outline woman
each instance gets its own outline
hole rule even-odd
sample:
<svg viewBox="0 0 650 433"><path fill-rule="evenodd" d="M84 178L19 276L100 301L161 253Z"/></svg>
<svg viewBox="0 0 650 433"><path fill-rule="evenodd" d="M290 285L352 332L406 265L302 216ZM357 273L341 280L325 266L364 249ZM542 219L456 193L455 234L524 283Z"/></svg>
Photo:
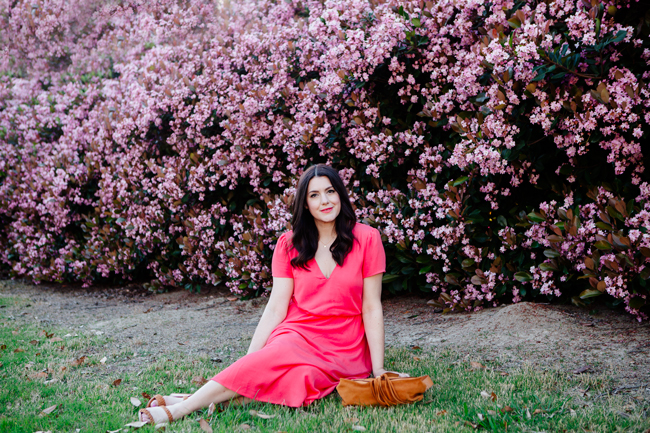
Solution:
<svg viewBox="0 0 650 433"><path fill-rule="evenodd" d="M140 412L140 420L155 423L173 421L202 408L236 398L246 401L255 400L296 407L306 405L331 393L341 378L355 379L368 377L371 371L376 377L387 372L384 367L384 325L380 298L383 273L385 269L385 254L378 230L357 222L345 187L337 171L320 163L306 170L299 180L293 208L292 231L284 233L278 240L272 259L273 288L269 300L254 334L247 354L220 373L186 400L170 396L157 400L162 407L154 406Z"/></svg>

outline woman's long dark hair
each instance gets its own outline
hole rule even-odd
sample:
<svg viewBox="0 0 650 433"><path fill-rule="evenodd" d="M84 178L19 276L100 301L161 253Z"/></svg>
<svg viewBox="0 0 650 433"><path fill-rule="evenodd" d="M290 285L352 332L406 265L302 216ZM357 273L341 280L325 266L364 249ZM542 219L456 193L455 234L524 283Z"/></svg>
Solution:
<svg viewBox="0 0 650 433"><path fill-rule="evenodd" d="M292 243L294 248L298 251L298 255L290 261L292 266L307 269L307 262L313 258L318 248L319 234L314 219L309 210L305 208L307 198L309 182L316 176L327 176L340 199L340 212L335 221L335 226L337 237L330 248L333 257L339 266L343 266L345 258L352 249L354 240L353 229L357 221L356 216L353 209L345 186L337 171L324 164L318 164L308 168L302 175L299 180L293 206L292 226L293 230Z"/></svg>

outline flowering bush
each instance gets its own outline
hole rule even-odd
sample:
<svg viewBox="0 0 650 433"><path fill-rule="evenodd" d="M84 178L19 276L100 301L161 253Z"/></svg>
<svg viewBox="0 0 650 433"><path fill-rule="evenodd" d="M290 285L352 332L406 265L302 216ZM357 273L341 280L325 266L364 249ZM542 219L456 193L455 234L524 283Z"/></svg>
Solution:
<svg viewBox="0 0 650 433"><path fill-rule="evenodd" d="M389 260L384 282L388 290L432 290L446 309L471 309L537 297L569 297L580 305L604 294L642 320L648 313L650 192L643 151L650 121L650 68L650 9L637 0L457 1L287 1L245 0L216 6L208 0L100 2L88 0L1 1L0 8L0 264L13 275L48 281L147 278L153 287L179 285L191 289L223 283L240 295L261 294L271 286L270 259L277 236L288 228L293 188L304 167L320 161L336 166L348 186L359 219L382 230Z"/></svg>

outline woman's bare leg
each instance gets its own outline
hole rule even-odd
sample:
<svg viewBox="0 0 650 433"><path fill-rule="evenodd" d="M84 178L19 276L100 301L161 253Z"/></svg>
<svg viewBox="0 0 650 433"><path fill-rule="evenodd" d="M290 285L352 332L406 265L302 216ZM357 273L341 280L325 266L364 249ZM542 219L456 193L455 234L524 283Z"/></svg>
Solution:
<svg viewBox="0 0 650 433"><path fill-rule="evenodd" d="M226 402L233 399L237 399L242 396L235 392L214 381L210 380L186 400L167 407L175 421L195 411L208 407L212 403L216 404ZM163 411L163 409L157 407L148 408L156 419L167 418L163 413L154 415L154 411ZM245 402L251 399L241 398Z"/></svg>

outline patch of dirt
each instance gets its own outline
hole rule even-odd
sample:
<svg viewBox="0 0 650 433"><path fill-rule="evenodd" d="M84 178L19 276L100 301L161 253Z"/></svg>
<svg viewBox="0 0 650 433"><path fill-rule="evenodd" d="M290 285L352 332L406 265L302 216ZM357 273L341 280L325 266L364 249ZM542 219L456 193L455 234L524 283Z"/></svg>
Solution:
<svg viewBox="0 0 650 433"><path fill-rule="evenodd" d="M425 350L450 348L464 355L470 360L496 361L505 369L528 363L539 369L560 369L570 374L603 373L613 378L622 392L630 391L648 400L650 393L650 324L638 322L624 313L601 308L593 315L575 307L524 302L476 312L444 315L438 313L422 299L415 297L396 297L384 301L386 344L398 347L418 346ZM0 296L24 298L24 302L6 308L5 315L16 320L65 328L72 332L89 332L100 333L115 340L111 352L142 352L140 363L162 357L171 350L210 356L214 362L232 362L246 349L265 306L267 299L235 300L229 292L214 289L198 294L178 290L160 294L153 294L137 286L110 288L55 285L34 285L18 281L0 281Z"/></svg>

